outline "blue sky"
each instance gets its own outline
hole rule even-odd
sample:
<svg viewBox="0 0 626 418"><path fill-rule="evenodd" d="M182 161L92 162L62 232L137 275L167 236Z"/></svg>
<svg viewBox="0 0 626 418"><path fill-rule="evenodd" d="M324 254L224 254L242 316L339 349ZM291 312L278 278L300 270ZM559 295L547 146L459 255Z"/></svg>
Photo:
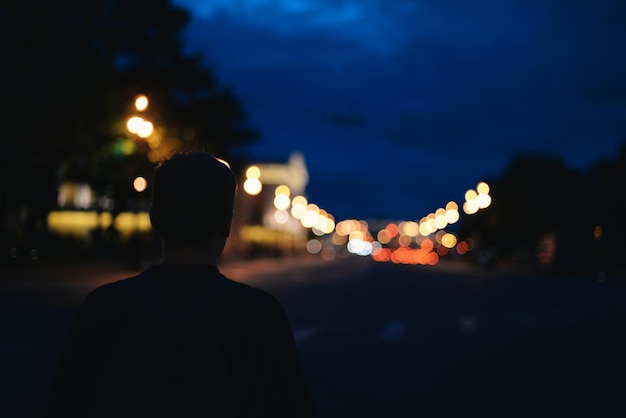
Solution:
<svg viewBox="0 0 626 418"><path fill-rule="evenodd" d="M219 82L232 88L261 138L246 150L255 159L286 159L293 150L303 152L310 173L309 198L338 217L380 217L418 219L451 200L460 202L466 189L474 187L478 181L500 173L515 154L522 152L562 156L571 165L582 169L602 157L612 157L626 137L626 3L621 0L507 0L431 0L427 1L407 0L175 0L193 13L184 38L189 51L200 52L215 72Z"/></svg>

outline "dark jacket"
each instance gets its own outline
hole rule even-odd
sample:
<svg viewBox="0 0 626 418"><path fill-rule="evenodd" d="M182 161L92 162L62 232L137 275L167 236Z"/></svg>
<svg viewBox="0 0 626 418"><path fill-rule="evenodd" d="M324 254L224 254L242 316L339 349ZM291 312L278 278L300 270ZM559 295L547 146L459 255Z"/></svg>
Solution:
<svg viewBox="0 0 626 418"><path fill-rule="evenodd" d="M284 310L276 299L264 291L244 284L234 288L220 300L209 323L215 336L221 345L229 368L233 389L235 417L313 417L317 416L303 376L289 323ZM116 346L142 312L141 308L132 290L119 281L101 286L90 293L83 303L68 335L51 389L47 413L48 418L88 417L93 411ZM173 306L181 306L207 280L213 279L221 273L213 266L155 265L146 270L149 279L154 281L160 291Z"/></svg>

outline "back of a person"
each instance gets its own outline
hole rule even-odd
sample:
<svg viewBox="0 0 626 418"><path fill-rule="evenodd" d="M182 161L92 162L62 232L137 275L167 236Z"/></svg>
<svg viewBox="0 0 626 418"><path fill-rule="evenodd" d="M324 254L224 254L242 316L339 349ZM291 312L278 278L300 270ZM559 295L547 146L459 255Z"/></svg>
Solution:
<svg viewBox="0 0 626 418"><path fill-rule="evenodd" d="M174 313L179 309L185 310L188 302L199 295L212 300L204 310L201 300L192 306L201 306L190 318L194 324L201 323L200 332L215 339L226 366L227 376L219 400L229 398L235 417L315 417L316 413L302 372L288 319L280 303L266 292L246 285L227 286L231 289L218 298L199 290L220 276L217 261L229 234L236 184L233 173L224 164L205 153L180 153L165 161L156 169L153 181L153 200L150 215L153 226L163 237L163 260L141 273L157 291L157 300ZM133 392L150 392L153 381L126 384L122 389L111 382L111 376L119 363L119 354L129 343L129 336L143 320L149 319L158 327L171 321L166 314L161 318L160 308L147 309L132 278L108 284L95 289L85 300L69 332L51 390L47 417L89 417L100 405L115 404L114 399L124 399L142 411L147 411L168 395L153 396L154 401L133 399ZM171 360L159 343L143 346L139 355L124 362L131 367L136 367L152 356L164 356L163 364ZM193 385L203 404L211 403L211 395L199 385ZM179 335L166 338L168 343L185 344L188 339ZM146 317L146 311L157 311L156 318ZM200 381L211 374L200 374ZM164 325L166 335L172 329Z"/></svg>

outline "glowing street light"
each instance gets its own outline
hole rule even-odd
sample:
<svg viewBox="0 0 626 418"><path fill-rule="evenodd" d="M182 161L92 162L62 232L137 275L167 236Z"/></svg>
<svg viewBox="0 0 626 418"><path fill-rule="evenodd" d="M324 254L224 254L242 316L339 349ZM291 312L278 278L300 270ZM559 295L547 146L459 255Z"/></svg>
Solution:
<svg viewBox="0 0 626 418"><path fill-rule="evenodd" d="M147 108L149 103L148 99L145 95L141 94L136 97L135 102L135 107L139 112L143 111Z"/></svg>
<svg viewBox="0 0 626 418"><path fill-rule="evenodd" d="M146 190L147 186L147 180L143 177L139 176L138 178L137 176L133 182L133 186L136 191L140 193Z"/></svg>
<svg viewBox="0 0 626 418"><path fill-rule="evenodd" d="M126 124L128 131L134 134L138 134L136 133L140 130L141 124L145 121L141 117L134 116L129 118Z"/></svg>
<svg viewBox="0 0 626 418"><path fill-rule="evenodd" d="M291 205L291 215L296 219L301 219L306 212L308 203L307 199L303 196L297 196L292 199Z"/></svg>
<svg viewBox="0 0 626 418"><path fill-rule="evenodd" d="M259 167L255 166L250 166L246 171L246 179L243 185L244 191L250 195L257 195L261 192L262 188L262 184L260 180L260 175L261 173Z"/></svg>
<svg viewBox="0 0 626 418"><path fill-rule="evenodd" d="M138 116L134 116L129 118L126 125L128 130L132 133L144 139L150 137L154 131L154 127L152 123Z"/></svg>
<svg viewBox="0 0 626 418"><path fill-rule="evenodd" d="M480 182L477 186L476 190L471 189L466 192L465 197L465 202L463 205L463 209L466 214L471 215L478 212L480 209L484 209L490 206L492 201L491 197L489 194L490 188L488 184L484 182Z"/></svg>

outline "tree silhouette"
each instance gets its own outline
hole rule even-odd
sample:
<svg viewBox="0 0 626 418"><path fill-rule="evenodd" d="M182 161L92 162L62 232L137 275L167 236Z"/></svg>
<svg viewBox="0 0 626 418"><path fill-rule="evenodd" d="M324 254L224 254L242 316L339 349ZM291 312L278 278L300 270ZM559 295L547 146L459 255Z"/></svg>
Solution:
<svg viewBox="0 0 626 418"><path fill-rule="evenodd" d="M493 202L490 208L465 220L461 228L462 234L479 236L479 241L484 248L496 248L500 258L532 263L536 263L536 253L542 237L550 237L556 244L553 265L560 270L573 270L580 269L592 240L593 222L589 215L587 184L582 174L566 166L560 158L543 156L521 155L513 159L503 174L499 177L490 181Z"/></svg>
<svg viewBox="0 0 626 418"><path fill-rule="evenodd" d="M599 269L607 271L618 268L623 268L624 264L623 249L623 240L626 235L626 219L623 213L623 209L626 205L626 196L622 191L623 185L626 181L626 142L619 149L618 157L614 160L604 159L594 164L587 174L590 192L589 200L590 204L590 216L593 221L595 246L598 253L596 262Z"/></svg>
<svg viewBox="0 0 626 418"><path fill-rule="evenodd" d="M0 115L3 132L4 149L0 185L0 219L4 220L3 246L30 239L25 235L45 231L45 216L55 203L56 187L61 178L87 182L100 189L112 185L118 190L129 174L135 175L148 172L157 160L173 150L192 148L206 150L228 159L232 148L255 139L255 132L247 126L240 105L229 90L219 86L209 68L202 66L200 57L184 54L181 37L189 16L185 10L172 5L169 0L95 0L87 2L75 0L21 2L11 0L0 4L0 32L5 40L0 47L4 61L5 89L0 97L3 111ZM120 154L117 144L124 140L134 140L124 128L134 97L142 92L151 99L150 116L162 137L157 148L137 140L134 155Z"/></svg>

